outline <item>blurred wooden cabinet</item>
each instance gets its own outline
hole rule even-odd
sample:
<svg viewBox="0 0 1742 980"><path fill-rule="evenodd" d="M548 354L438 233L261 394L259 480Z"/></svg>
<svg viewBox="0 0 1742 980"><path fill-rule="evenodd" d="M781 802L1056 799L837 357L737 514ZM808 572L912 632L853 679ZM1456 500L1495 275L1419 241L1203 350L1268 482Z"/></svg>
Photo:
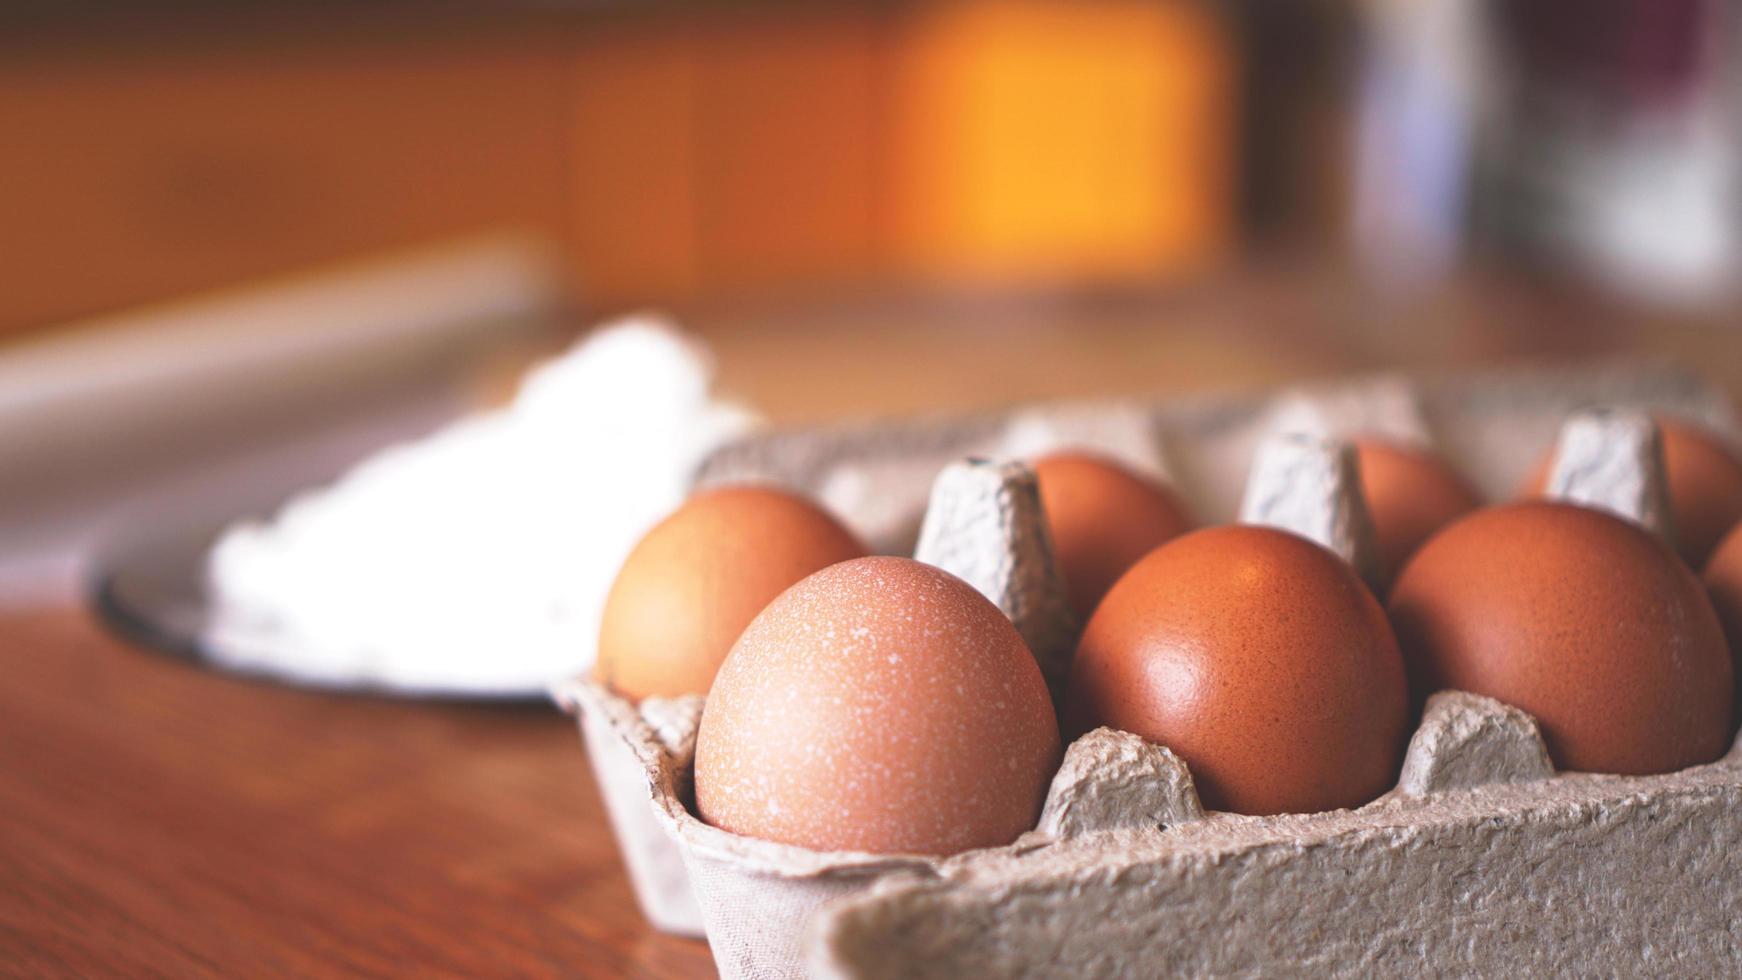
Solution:
<svg viewBox="0 0 1742 980"><path fill-rule="evenodd" d="M565 55L553 45L445 43L282 45L251 41L230 47L106 52L100 57L41 54L0 59L0 329L17 329L485 228L518 227L566 235Z"/></svg>
<svg viewBox="0 0 1742 980"><path fill-rule="evenodd" d="M1149 277L1194 266L1224 248L1233 222L1231 47L1222 24L1200 4L1120 1L965 0L945 4L663 8L476 31L208 32L199 40L41 44L0 57L0 333L402 246L484 231L523 229L552 239L570 258L576 295L590 306L703 299L769 291L811 292L905 280Z"/></svg>
<svg viewBox="0 0 1742 980"><path fill-rule="evenodd" d="M855 8L737 16L715 14L663 19L591 35L580 44L573 75L574 245L581 288L606 298L660 299L786 288L812 288L873 277L882 269L881 212L888 202L883 167L887 135L883 109L887 27L883 15Z"/></svg>

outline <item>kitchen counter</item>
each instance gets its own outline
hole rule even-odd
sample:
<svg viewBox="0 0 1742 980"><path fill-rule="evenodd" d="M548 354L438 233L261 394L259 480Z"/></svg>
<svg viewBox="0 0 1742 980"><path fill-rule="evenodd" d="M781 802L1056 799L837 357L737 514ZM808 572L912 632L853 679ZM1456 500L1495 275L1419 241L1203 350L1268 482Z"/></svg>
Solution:
<svg viewBox="0 0 1742 980"><path fill-rule="evenodd" d="M47 609L0 618L0 963L9 975L236 977L399 974L473 976L712 976L706 944L659 935L643 923L627 884L573 725L552 707L415 703L311 693L234 679L128 649L76 609Z"/></svg>

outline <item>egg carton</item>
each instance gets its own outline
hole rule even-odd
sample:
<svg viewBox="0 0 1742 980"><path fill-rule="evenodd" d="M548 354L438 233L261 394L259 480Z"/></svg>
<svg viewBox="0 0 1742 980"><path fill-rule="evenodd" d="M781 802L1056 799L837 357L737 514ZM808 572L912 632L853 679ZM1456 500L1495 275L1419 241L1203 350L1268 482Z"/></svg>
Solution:
<svg viewBox="0 0 1742 980"><path fill-rule="evenodd" d="M1397 972L1443 961L1471 970L1689 968L1736 961L1731 928L1742 890L1704 887L1736 872L1738 825L1719 816L1742 801L1742 761L1737 756L1668 776L1632 778L1553 773L1532 720L1508 706L1459 692L1435 696L1410 744L1398 788L1360 810L1263 818L1203 812L1184 764L1163 747L1104 729L1071 744L1035 830L1013 845L942 858L817 852L731 834L696 819L689 784L700 698L632 704L583 679L557 693L577 714L643 910L661 929L692 934L703 925L723 977L1120 975L1135 972ZM1071 629L1030 475L1005 463L948 463L961 454L1018 455L1066 445L1096 448L1172 478L1207 522L1233 517L1286 527L1329 546L1371 576L1371 535L1345 436L1365 432L1432 444L1492 496L1507 496L1533 459L1563 430L1550 492L1618 511L1667 532L1655 430L1641 412L1673 412L1733 435L1736 422L1724 398L1684 373L1663 367L1606 366L1415 381L1388 377L1261 396L1046 406L951 421L896 423L759 437L717 453L699 483L769 478L823 497L884 550L915 539L921 556L964 577L1011 615L1055 685L1069 659Z"/></svg>
<svg viewBox="0 0 1742 980"><path fill-rule="evenodd" d="M1667 412L1702 424L1729 438L1739 433L1734 408L1724 396L1679 366L1659 362L1603 361L1563 367L1517 367L1438 375L1383 374L1302 385L1282 390L1032 404L972 414L889 420L757 434L717 448L698 467L697 486L762 480L788 486L823 503L880 554L911 553L935 477L948 462L970 456L1032 456L1061 447L1091 448L1172 483L1204 525L1235 520L1256 448L1267 435L1281 431L1379 435L1404 444L1429 445L1491 500L1510 499L1569 414L1588 408L1633 408Z"/></svg>

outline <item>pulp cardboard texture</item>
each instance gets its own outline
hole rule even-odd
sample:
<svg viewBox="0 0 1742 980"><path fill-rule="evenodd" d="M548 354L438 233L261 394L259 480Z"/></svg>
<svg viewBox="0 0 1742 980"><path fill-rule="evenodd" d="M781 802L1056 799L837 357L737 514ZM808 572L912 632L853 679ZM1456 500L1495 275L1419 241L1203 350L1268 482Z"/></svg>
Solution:
<svg viewBox="0 0 1742 980"><path fill-rule="evenodd" d="M1032 469L1021 463L972 459L947 464L936 478L913 557L954 573L994 602L1012 620L1039 665L1056 705L1061 703L1079 628L1054 560L1049 528L1043 517L1037 482Z"/></svg>
<svg viewBox="0 0 1742 980"><path fill-rule="evenodd" d="M946 463L969 456L1029 456L1064 446L1093 448L1169 477L1204 524L1235 520L1257 442L1282 431L1334 435L1376 434L1406 443L1430 445L1492 500L1514 497L1530 466L1553 444L1562 421L1576 409L1645 408L1666 411L1736 435L1735 414L1722 396L1683 370L1659 364L1602 362L1557 368L1515 368L1420 378L1391 375L1321 383L1274 391L1031 405L969 415L887 421L759 434L720 447L701 463L698 485L754 480L773 481L810 494L843 518L876 552L911 554L934 478Z"/></svg>
<svg viewBox="0 0 1742 980"><path fill-rule="evenodd" d="M1357 810L1296 817L1255 818L1221 814L1172 826L1093 832L1021 854L966 854L930 876L895 876L824 911L812 924L810 960L815 975L853 977L1268 975L1734 976L1742 953L1736 922L1741 909L1742 761L1734 751L1724 761L1665 776L1633 778L1567 774L1546 779L1511 770L1502 784L1394 795ZM1496 737L1511 734L1493 702L1450 705L1444 696L1431 708L1411 749L1411 770L1433 769L1424 740L1446 740L1447 710ZM1533 754L1529 744L1493 753L1516 762Z"/></svg>
<svg viewBox="0 0 1742 980"><path fill-rule="evenodd" d="M674 857L684 865L723 977L915 977L1301 973L1316 975L1421 972L1720 972L1742 963L1742 887L1742 750L1712 764L1652 778L1553 773L1531 718L1503 704L1454 691L1435 696L1411 741L1397 790L1359 810L1264 818L1203 812L1186 766L1164 747L1104 729L1071 744L1035 830L1009 846L945 857L824 853L741 837L704 824L690 812L695 714L656 703L636 707L583 680L557 693L580 718L637 892L656 925L683 932L686 893L672 885ZM697 482L767 479L829 498L847 521L884 551L923 541L922 553L969 580L1039 637L1059 628L1057 576L1027 470L982 460L939 471L961 457L1080 445L1130 459L1147 432L1150 469L1171 476L1206 524L1245 514L1313 537L1360 566L1371 558L1370 532L1340 437L1364 432L1434 446L1493 499L1510 498L1531 462L1562 436L1557 472L1584 472L1585 500L1649 522L1662 488L1661 456L1643 411L1676 413L1735 437L1736 423L1722 397L1684 373L1659 366L1613 365L1412 381L1390 377L1265 395L1025 408L952 420L887 423L755 437L715 453ZM1573 425L1593 426L1615 438L1578 437ZM1097 412L1109 419L1107 445L1095 438ZM918 534L930 495L933 528ZM851 509L844 486L868 506Z"/></svg>
<svg viewBox="0 0 1742 980"><path fill-rule="evenodd" d="M1356 454L1352 444L1322 435L1284 431L1263 440L1255 454L1239 516L1240 523L1282 527L1317 541L1351 564L1370 587L1381 588L1376 552L1372 546L1373 526L1363 495L1349 489L1360 485Z"/></svg>
<svg viewBox="0 0 1742 980"><path fill-rule="evenodd" d="M1550 496L1630 517L1673 546L1675 537L1667 483L1663 477L1661 432L1647 414L1624 410L1601 410L1580 413L1569 418L1561 429L1545 490Z"/></svg>
<svg viewBox="0 0 1742 980"><path fill-rule="evenodd" d="M692 760L703 700L699 695L673 699L651 698L637 706L589 681L573 681L552 692L559 705L578 718L590 762L637 901L646 919L663 932L696 937L704 935L703 922L682 858L649 807L648 772L670 760ZM687 769L674 771L678 792L687 792Z"/></svg>

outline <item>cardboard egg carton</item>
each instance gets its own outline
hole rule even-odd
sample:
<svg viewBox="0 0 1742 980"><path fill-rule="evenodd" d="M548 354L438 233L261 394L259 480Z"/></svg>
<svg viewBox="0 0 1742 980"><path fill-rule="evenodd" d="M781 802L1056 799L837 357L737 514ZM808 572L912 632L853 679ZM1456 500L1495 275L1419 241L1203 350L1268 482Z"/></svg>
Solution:
<svg viewBox="0 0 1742 980"><path fill-rule="evenodd" d="M1283 390L1026 405L974 414L882 421L758 434L723 446L704 459L697 476L698 486L757 480L779 483L808 494L842 517L876 552L911 554L934 478L946 463L969 456L1026 457L1064 446L1092 448L1171 481L1204 525L1236 519L1255 449L1262 438L1282 430L1338 435L1377 434L1408 444L1429 444L1491 500L1509 499L1569 414L1586 408L1640 408L1674 413L1731 436L1738 432L1734 410L1723 396L1684 370L1660 363L1599 362L1585 366L1499 369L1486 372L1417 377L1392 374L1317 383Z"/></svg>
<svg viewBox="0 0 1742 980"><path fill-rule="evenodd" d="M642 906L660 928L686 933L703 924L723 977L849 977L1401 972L1431 965L1478 972L1565 970L1708 972L1742 954L1729 924L1742 909L1742 820L1742 754L1663 777L1554 774L1533 720L1508 706L1459 692L1434 696L1409 746L1397 789L1361 809L1265 818L1203 812L1186 766L1164 747L1103 728L1070 745L1035 830L1012 845L941 858L818 852L730 834L695 817L689 785L700 698L633 705L584 680L557 695L577 713ZM1020 465L950 461L979 452L994 457L1067 445L1096 448L1174 479L1206 523L1233 518L1291 528L1371 570L1371 535L1345 436L1369 432L1432 445L1494 498L1508 498L1531 461L1562 434L1550 491L1666 529L1660 454L1645 412L1671 412L1733 435L1735 423L1723 398L1685 374L1665 368L1616 366L1416 381L1388 377L1264 396L1028 408L982 416L764 436L725 449L704 467L702 483L769 478L832 500L844 518L886 550L917 538L920 557L961 575L1011 615L1055 685L1068 663L1073 635L1031 475ZM855 510L842 487L877 505Z"/></svg>

